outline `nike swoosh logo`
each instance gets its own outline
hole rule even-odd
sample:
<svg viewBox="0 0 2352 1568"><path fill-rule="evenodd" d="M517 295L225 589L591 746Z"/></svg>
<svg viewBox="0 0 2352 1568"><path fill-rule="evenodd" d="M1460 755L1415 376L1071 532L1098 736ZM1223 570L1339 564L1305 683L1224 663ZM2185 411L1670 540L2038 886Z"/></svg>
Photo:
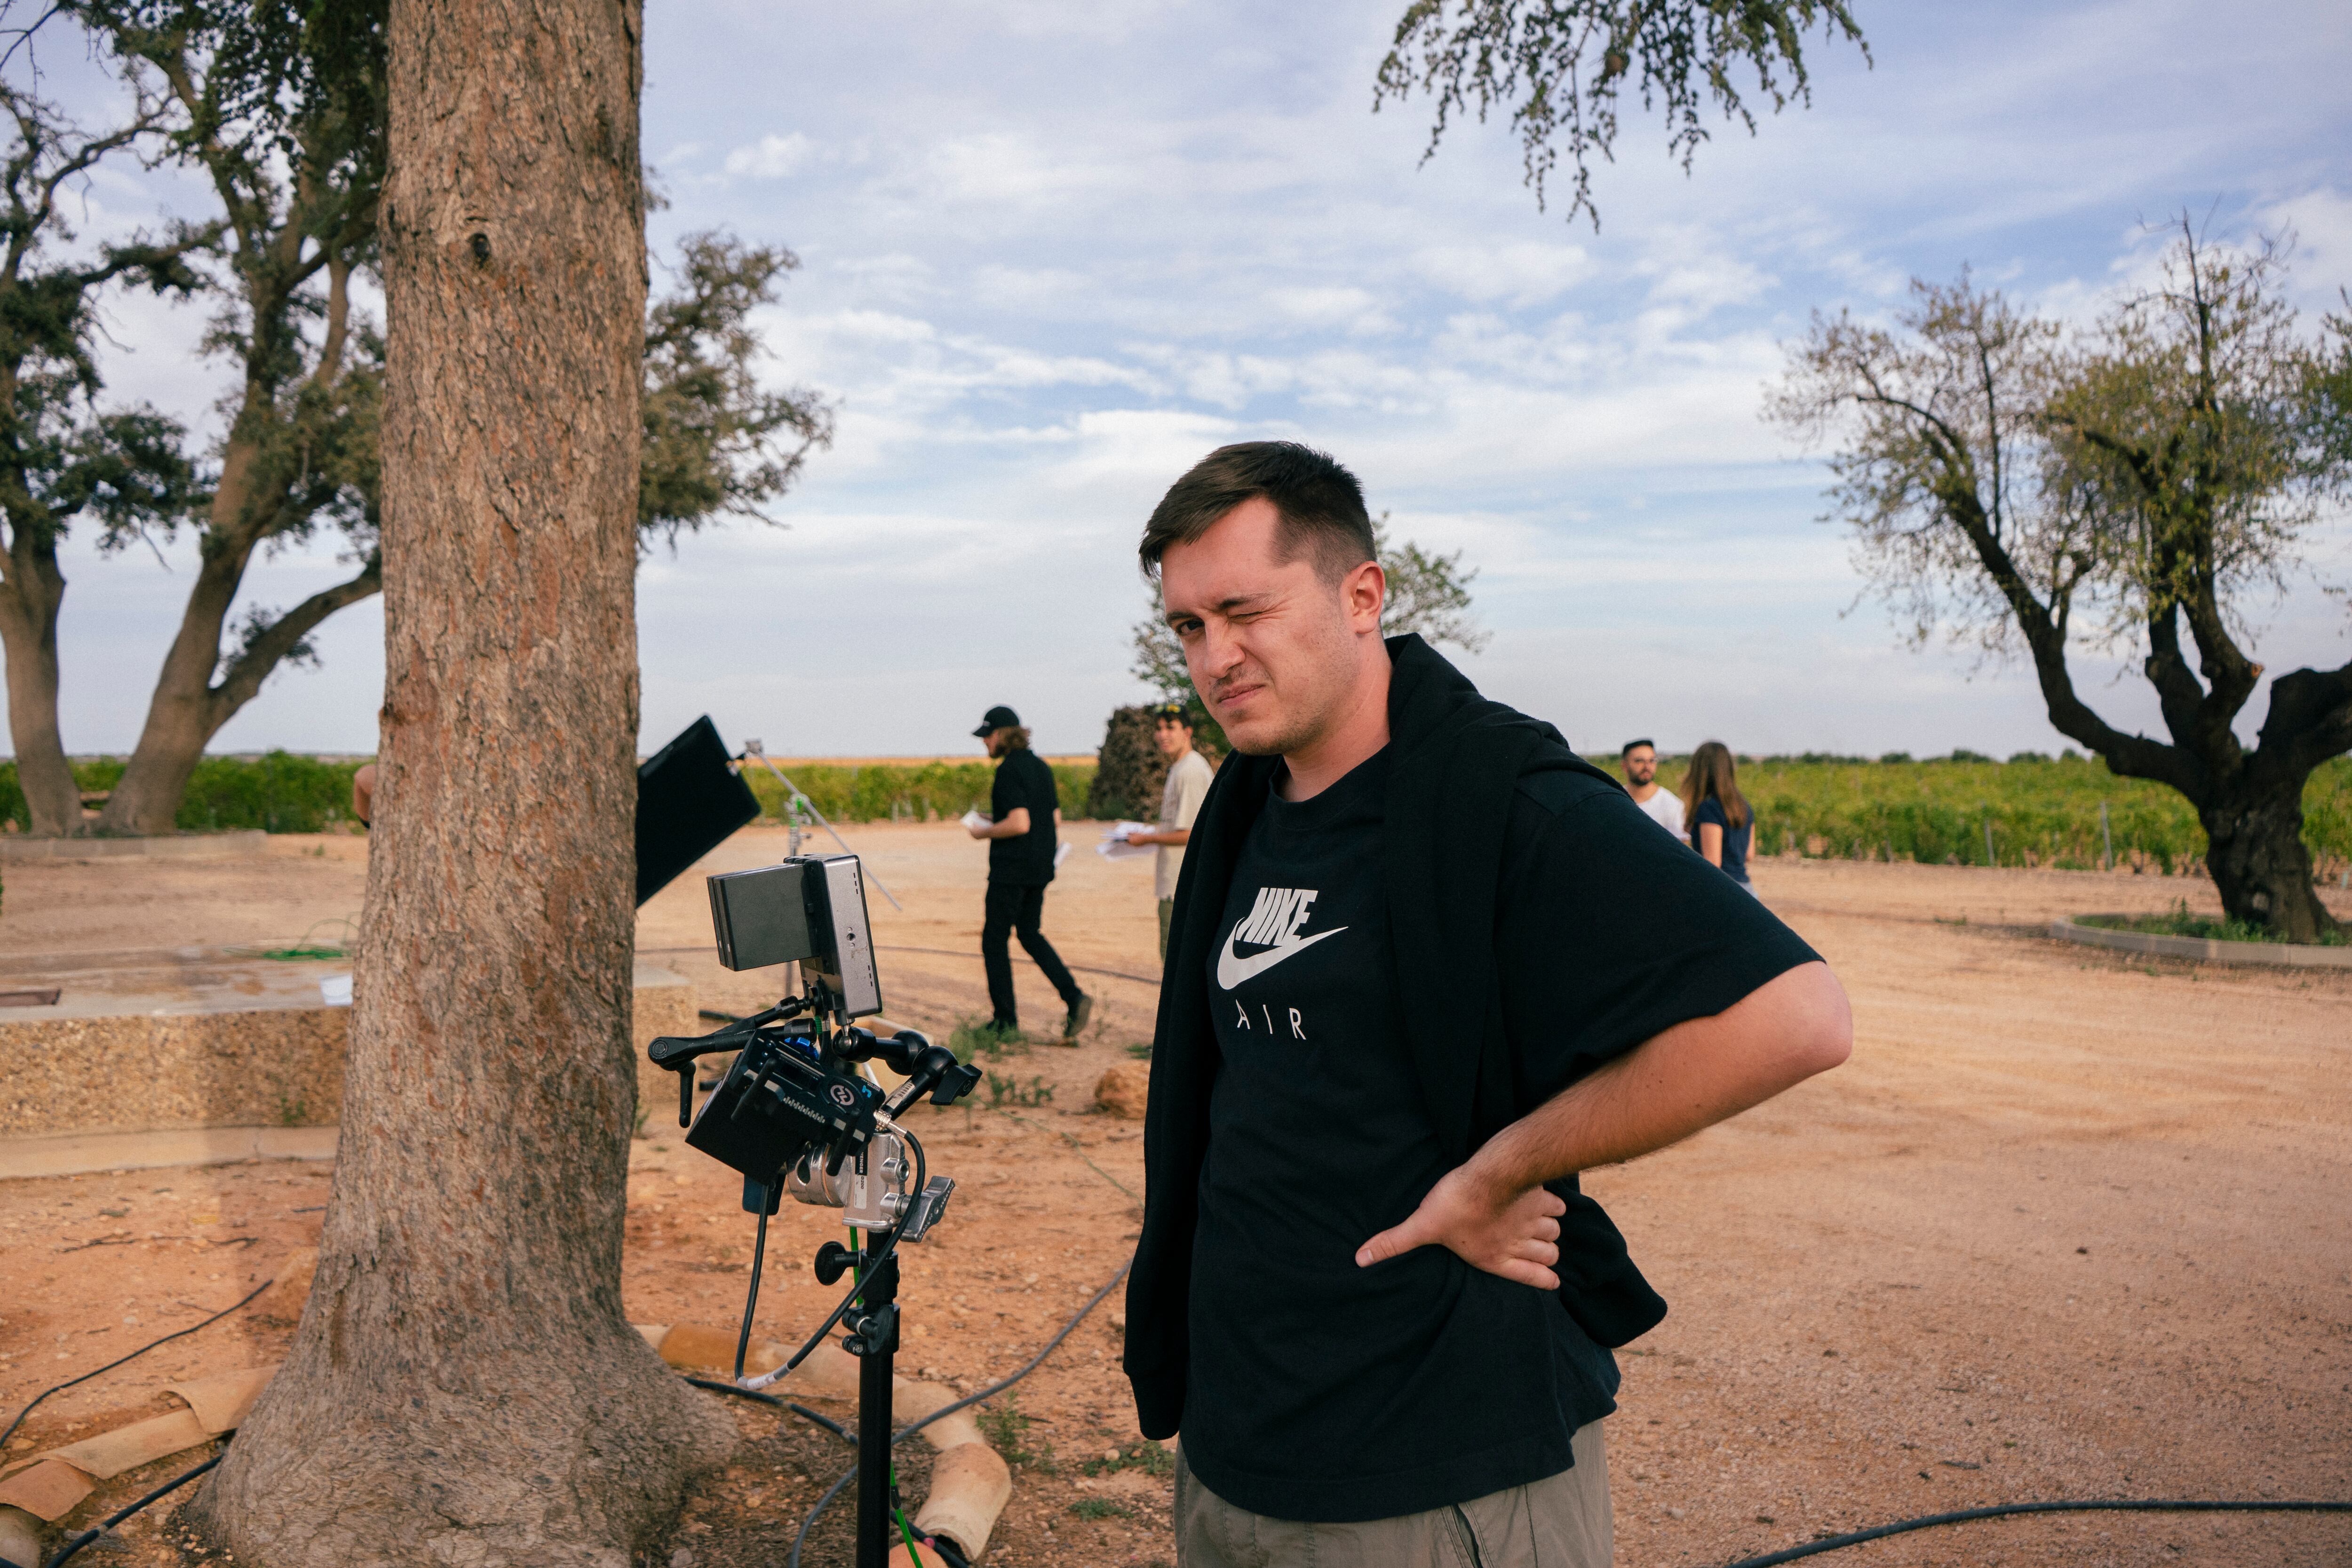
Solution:
<svg viewBox="0 0 2352 1568"><path fill-rule="evenodd" d="M1234 952L1234 941L1242 922L1238 922L1220 952L1216 973L1219 987L1229 991L1329 936L1338 934L1349 928L1336 928L1273 948L1244 959Z"/></svg>

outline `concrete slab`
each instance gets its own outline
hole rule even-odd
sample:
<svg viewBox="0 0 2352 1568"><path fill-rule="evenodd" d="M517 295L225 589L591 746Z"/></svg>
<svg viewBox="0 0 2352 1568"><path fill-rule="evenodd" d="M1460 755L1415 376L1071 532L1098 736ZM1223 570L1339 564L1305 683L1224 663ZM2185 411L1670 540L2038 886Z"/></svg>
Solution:
<svg viewBox="0 0 2352 1568"><path fill-rule="evenodd" d="M231 1134L221 1153L138 1159L141 1165L251 1158L256 1151L239 1136L318 1129L339 1116L351 1008L328 1005L320 982L351 975L348 962L278 962L214 950L190 949L119 954L25 956L8 962L8 989L55 986L60 1000L47 1006L0 1009L0 1154L20 1143L67 1137L208 1131ZM635 966L633 1037L640 1049L656 1036L698 1032L693 986L676 973L641 962ZM655 1119L675 1105L676 1081L639 1058L640 1107ZM92 1155L85 1169L112 1169L123 1163L110 1155Z"/></svg>
<svg viewBox="0 0 2352 1568"><path fill-rule="evenodd" d="M2052 922L2051 934L2063 940L2119 951L2222 963L2315 968L2352 968L2352 947L2224 941L2133 931L2080 923L2079 918L2062 918ZM2120 920L2130 917L2115 915L2101 918Z"/></svg>
<svg viewBox="0 0 2352 1568"><path fill-rule="evenodd" d="M338 1142L338 1128L256 1126L164 1130L132 1132L0 1139L0 1180L71 1175L116 1171L226 1163L258 1159L332 1160Z"/></svg>
<svg viewBox="0 0 2352 1568"><path fill-rule="evenodd" d="M149 837L35 837L13 834L0 834L0 862L43 860L87 860L133 858L197 858L258 854L266 851L269 834L261 830L240 830L222 833L177 835Z"/></svg>

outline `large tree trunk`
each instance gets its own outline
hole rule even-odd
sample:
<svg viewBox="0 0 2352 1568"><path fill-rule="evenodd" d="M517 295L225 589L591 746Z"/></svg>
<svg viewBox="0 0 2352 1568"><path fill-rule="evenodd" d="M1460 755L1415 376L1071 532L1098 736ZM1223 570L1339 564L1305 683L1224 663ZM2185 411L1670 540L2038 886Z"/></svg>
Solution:
<svg viewBox="0 0 2352 1568"><path fill-rule="evenodd" d="M211 1528L248 1568L401 1563L593 1564L623 1568L671 1519L686 1481L724 1457L732 1419L664 1368L624 1318L619 1287L625 1169L636 1083L629 1034L636 682L633 608L640 349L646 281L637 120L640 8L611 0L394 0L391 11L391 174L383 212L389 353L383 432L386 678L377 803L336 1178L312 1292L293 1349L199 1504Z"/></svg>
<svg viewBox="0 0 2352 1568"><path fill-rule="evenodd" d="M179 805L205 747L226 718L216 714L211 680L219 660L223 629L242 574L243 553L233 563L213 557L202 562L179 630L164 659L136 746L96 826L99 835L160 835L173 832Z"/></svg>
<svg viewBox="0 0 2352 1568"><path fill-rule="evenodd" d="M2312 942L2338 924L2316 894L2311 856L2302 836L2304 776L2276 776L2265 771L2220 791L2199 812L2209 839L2207 864L2228 916L2269 930L2284 942Z"/></svg>
<svg viewBox="0 0 2352 1568"><path fill-rule="evenodd" d="M64 752L58 718L59 669L57 639L58 619L66 585L52 542L34 537L31 530L15 529L5 582L0 584L0 659L5 659L11 733L20 787L26 800L31 832L37 835L64 836L79 832L82 822L79 794Z"/></svg>

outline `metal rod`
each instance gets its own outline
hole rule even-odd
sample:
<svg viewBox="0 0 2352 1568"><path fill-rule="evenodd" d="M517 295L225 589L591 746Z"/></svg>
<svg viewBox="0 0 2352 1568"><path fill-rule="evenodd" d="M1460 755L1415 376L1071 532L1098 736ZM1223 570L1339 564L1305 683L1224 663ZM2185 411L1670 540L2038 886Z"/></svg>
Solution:
<svg viewBox="0 0 2352 1568"><path fill-rule="evenodd" d="M894 1251L866 1273L859 1298L869 1325L858 1334L865 1342L859 1368L859 1384L856 1568L885 1568L893 1539L890 1478L893 1376L897 1331L893 1310L898 1279L898 1259Z"/></svg>
<svg viewBox="0 0 2352 1568"><path fill-rule="evenodd" d="M755 742L746 742L744 754L756 758L782 783L792 796L797 796L845 854L855 853L822 813L813 803ZM863 867L866 878L889 900L895 909L903 913L903 907L874 873L869 864Z"/></svg>

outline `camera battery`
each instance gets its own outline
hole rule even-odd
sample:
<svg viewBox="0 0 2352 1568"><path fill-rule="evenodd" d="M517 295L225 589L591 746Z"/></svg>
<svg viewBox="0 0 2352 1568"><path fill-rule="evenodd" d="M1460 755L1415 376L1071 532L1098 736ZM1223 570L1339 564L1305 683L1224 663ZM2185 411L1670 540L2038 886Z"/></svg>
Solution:
<svg viewBox="0 0 2352 1568"><path fill-rule="evenodd" d="M688 1144L767 1186L781 1185L780 1173L812 1146L861 1148L874 1136L876 1112L885 1101L883 1091L864 1079L825 1070L786 1045L761 1040L744 1049L698 1113L685 1138Z"/></svg>

